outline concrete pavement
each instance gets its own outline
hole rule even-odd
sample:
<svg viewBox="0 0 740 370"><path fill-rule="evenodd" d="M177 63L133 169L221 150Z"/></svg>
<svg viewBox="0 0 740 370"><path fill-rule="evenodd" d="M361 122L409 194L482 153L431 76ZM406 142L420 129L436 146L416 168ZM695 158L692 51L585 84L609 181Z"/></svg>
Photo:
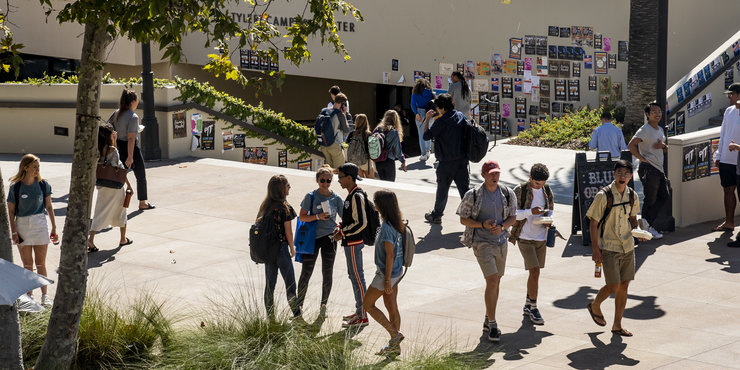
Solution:
<svg viewBox="0 0 740 370"><path fill-rule="evenodd" d="M360 184L370 193L385 187L397 192L402 209L419 241L414 264L400 286L399 301L404 335L404 358L413 359L415 353L438 353L471 362L470 367L525 368L604 368L608 366L636 366L642 368L740 368L740 325L735 318L740 315L740 251L725 247L731 233L709 233L712 223L697 225L667 234L662 240L643 243L636 249L638 272L631 288L623 325L636 335L630 338L617 337L592 322L584 306L604 282L594 278L589 249L581 246L580 236L573 236L548 250L547 267L541 271L539 305L546 325L534 326L521 315L527 277L518 248L510 246L496 317L503 334L500 345L489 345L482 334L484 280L472 252L458 243L463 228L454 213L460 198L452 190L442 225L425 224L422 214L431 209L434 199L434 169L411 158L408 173L399 172L396 184L367 179ZM147 292L169 304L173 311L189 313L183 324L201 321L194 312L212 307L212 301L227 302L234 295L245 294L260 305L264 280L263 267L252 263L248 254L247 231L264 196L268 177L283 172L292 184L289 202L296 208L304 194L316 188L314 173L211 159L186 159L147 163L150 200L158 209L142 212L129 208L128 236L135 241L132 245L117 249L118 230L111 230L95 236L100 252L89 255L90 286L126 303ZM526 180L530 164L543 161L551 169L550 183L556 194L555 223L562 232L570 230L574 151L512 146L499 144L488 154L503 166L502 183L513 185ZM341 331L341 316L352 311L354 303L344 261L344 251L338 251L328 316L321 333ZM42 156L41 174L51 182L59 229L62 233L69 182L71 156ZM388 338L384 330L371 320L371 325L354 338L364 344L355 351L371 365L382 360L372 355ZM318 312L321 278L315 271L306 301L306 320L312 322ZM4 181L15 173L21 154L0 155L0 167ZM363 250L366 280L375 272L372 246ZM48 269L54 271L59 259L59 246L49 246ZM279 282L275 300L285 309L284 288ZM602 307L609 324L614 308L611 298ZM472 183L480 183L479 164L472 164ZM331 187L343 197L347 194L334 181ZM297 277L301 264L295 264Z"/></svg>

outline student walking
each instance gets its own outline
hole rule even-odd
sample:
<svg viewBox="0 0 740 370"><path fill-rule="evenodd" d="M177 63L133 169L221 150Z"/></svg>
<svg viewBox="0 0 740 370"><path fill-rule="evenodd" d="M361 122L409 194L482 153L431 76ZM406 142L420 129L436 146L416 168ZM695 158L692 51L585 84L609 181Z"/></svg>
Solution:
<svg viewBox="0 0 740 370"><path fill-rule="evenodd" d="M425 161L429 158L431 147L431 140L424 140L424 123L426 111L433 108L434 102L434 94L431 88L431 83L427 80L421 77L416 83L412 91L411 102L411 108L415 115L415 121L418 131L418 137L420 149L420 161Z"/></svg>
<svg viewBox="0 0 740 370"><path fill-rule="evenodd" d="M52 188L46 180L40 175L40 159L32 154L25 154L20 162L18 172L10 178L7 201L9 217L13 243L17 244L23 267L32 272L36 266L36 273L47 277L46 259L49 241L58 243L54 210L51 201ZM40 304L48 307L52 305L52 301L47 294L47 286L40 287L42 294ZM52 227L49 233L45 212L49 215ZM33 291L27 293L29 299L33 302Z"/></svg>
<svg viewBox="0 0 740 370"><path fill-rule="evenodd" d="M95 234L110 226L120 228L119 248L133 243L132 240L126 237L127 218L124 203L126 192L131 192L131 186L126 176L125 181L126 188L114 188L96 185L97 197L93 219L87 243L87 248L89 253L96 252L100 249L95 245L94 240ZM106 164L118 168L122 171L126 170L120 159L118 150L115 145L116 141L117 133L110 124L106 123L98 127L98 150L100 155L99 164Z"/></svg>
<svg viewBox="0 0 740 370"><path fill-rule="evenodd" d="M335 240L342 240L345 253L348 275L352 285L355 302L355 311L343 317L343 327L363 327L368 325L368 320L363 305L366 289L363 266L362 249L364 245L364 236L370 226L368 212L367 195L357 184L359 171L357 166L351 163L346 163L338 168L338 181L343 189L349 192L345 200L341 223L338 230L335 234Z"/></svg>
<svg viewBox="0 0 740 370"><path fill-rule="evenodd" d="M626 305L629 282L635 278L635 264L634 241L630 230L638 227L637 215L640 210L639 200L633 189L627 186L633 175L633 167L631 162L624 160L620 160L615 163L613 175L615 180L609 185L597 193L586 215L590 220L589 224L591 236L592 252L592 259L595 263L603 265L603 273L606 283L599 291L593 301L587 304L587 308L592 319L598 326L606 326L606 322L600 304L607 299L611 294L615 294L615 307L614 320L611 331L615 334L622 336L634 335L622 326L622 319Z"/></svg>
<svg viewBox="0 0 740 370"><path fill-rule="evenodd" d="M403 255L402 235L405 226L402 222L402 216L395 193L388 190L381 190L374 193L374 202L382 222L375 243L375 262L377 269L376 273L367 291L363 305L365 310L391 335L388 344L375 354L383 356L398 356L401 352L400 343L405 339L404 335L400 331L401 319L397 304L398 284L402 277ZM388 313L388 317L374 304L381 296Z"/></svg>
<svg viewBox="0 0 740 370"><path fill-rule="evenodd" d="M273 247L278 249L276 261L266 261L265 266L265 273L266 283L264 293L264 301L268 317L273 318L275 314L274 301L274 292L277 281L277 276L279 272L285 284L288 303L294 317L299 317L301 313L296 297L296 284L293 265L291 259L296 253L294 245L292 224L292 220L297 217L293 207L286 201L290 191L290 185L285 175L273 175L268 182L267 193L258 211L256 222L260 222L263 218L268 217L272 218L279 238L279 244Z"/></svg>
<svg viewBox="0 0 740 370"><path fill-rule="evenodd" d="M401 143L403 139L403 130L398 113L394 109L386 111L382 120L375 129L374 132L382 132L385 139L382 156L375 160L378 175L381 180L390 181L395 181L396 173L395 160L401 161L403 171L406 172L406 160L401 149ZM382 157L385 153L385 158Z"/></svg>
<svg viewBox="0 0 740 370"><path fill-rule="evenodd" d="M359 175L364 178L374 178L374 172L373 161L369 157L368 139L371 134L369 127L369 122L365 114L357 114L354 120L355 126L353 131L349 133L347 140L348 144L347 153L347 162L355 164L359 170Z"/></svg>
<svg viewBox="0 0 740 370"><path fill-rule="evenodd" d="M546 182L549 177L549 170L544 164L538 163L531 167L529 180L516 186L514 190L517 202L516 222L512 229L509 241L519 245L519 249L524 260L524 267L529 273L527 284L527 291L523 314L530 317L531 321L537 325L543 325L544 321L537 306L537 302L540 270L545 267L547 234L548 230L547 225L536 222L543 216L551 216L554 205L553 193Z"/></svg>
<svg viewBox="0 0 740 370"><path fill-rule="evenodd" d="M322 262L322 277L323 275L320 315L326 316L326 307L333 282L333 267L336 254L336 244L333 233L337 225L335 220L336 216L343 217L343 199L330 189L333 176L332 170L328 165L324 165L316 172L316 181L318 185L318 189L306 194L300 206L299 220L305 222L317 222L314 252L307 254L301 254L302 262L302 267L298 282L297 305L302 310L309 282L320 253Z"/></svg>

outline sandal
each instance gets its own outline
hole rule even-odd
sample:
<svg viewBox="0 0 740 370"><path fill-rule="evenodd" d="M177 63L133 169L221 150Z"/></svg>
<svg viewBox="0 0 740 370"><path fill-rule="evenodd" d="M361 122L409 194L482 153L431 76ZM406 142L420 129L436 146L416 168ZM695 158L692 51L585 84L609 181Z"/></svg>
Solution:
<svg viewBox="0 0 740 370"><path fill-rule="evenodd" d="M623 328L619 328L621 329L612 330L610 331L614 334L622 336L629 337L633 336L633 334Z"/></svg>
<svg viewBox="0 0 740 370"><path fill-rule="evenodd" d="M606 321L602 315L597 315L593 312L592 307L592 303L588 303L587 306L588 311L592 319L598 326L602 326L602 327L606 325ZM600 320L602 321L597 321Z"/></svg>
<svg viewBox="0 0 740 370"><path fill-rule="evenodd" d="M147 202L147 207L145 208L139 207L138 209L141 211L149 210L157 208L155 206L148 203Z"/></svg>
<svg viewBox="0 0 740 370"><path fill-rule="evenodd" d="M724 224L714 227L711 231L714 232L719 232L734 231L734 228L732 228L725 226L724 227Z"/></svg>
<svg viewBox="0 0 740 370"><path fill-rule="evenodd" d="M123 243L119 244L119 247L121 247L132 244L133 242L132 240L127 237L126 236L126 241Z"/></svg>
<svg viewBox="0 0 740 370"><path fill-rule="evenodd" d="M87 248L88 253L98 252L99 250L94 244L90 245L90 243Z"/></svg>

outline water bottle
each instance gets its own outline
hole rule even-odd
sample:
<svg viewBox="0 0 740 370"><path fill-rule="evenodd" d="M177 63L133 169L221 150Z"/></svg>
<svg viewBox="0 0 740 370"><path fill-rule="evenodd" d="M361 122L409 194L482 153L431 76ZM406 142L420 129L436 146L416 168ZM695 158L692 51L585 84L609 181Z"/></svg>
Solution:
<svg viewBox="0 0 740 370"><path fill-rule="evenodd" d="M602 266L601 262L596 262L595 264L594 277L597 278L601 278Z"/></svg>

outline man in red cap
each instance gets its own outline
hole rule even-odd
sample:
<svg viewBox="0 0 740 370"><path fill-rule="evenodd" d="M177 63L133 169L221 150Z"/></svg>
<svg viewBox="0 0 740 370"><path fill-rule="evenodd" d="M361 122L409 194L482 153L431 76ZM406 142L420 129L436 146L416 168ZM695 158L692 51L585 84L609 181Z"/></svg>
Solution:
<svg viewBox="0 0 740 370"><path fill-rule="evenodd" d="M516 221L516 207L517 201L515 193L506 186L499 186L499 181L501 169L499 163L495 161L486 161L482 167L483 183L475 188L466 192L457 210L461 223L466 227L461 239L462 244L473 249L486 281L485 296L486 315L483 326L484 331L488 331L488 341L499 342L501 333L497 326L495 314L499 291L500 280L504 273L507 251L508 230Z"/></svg>

